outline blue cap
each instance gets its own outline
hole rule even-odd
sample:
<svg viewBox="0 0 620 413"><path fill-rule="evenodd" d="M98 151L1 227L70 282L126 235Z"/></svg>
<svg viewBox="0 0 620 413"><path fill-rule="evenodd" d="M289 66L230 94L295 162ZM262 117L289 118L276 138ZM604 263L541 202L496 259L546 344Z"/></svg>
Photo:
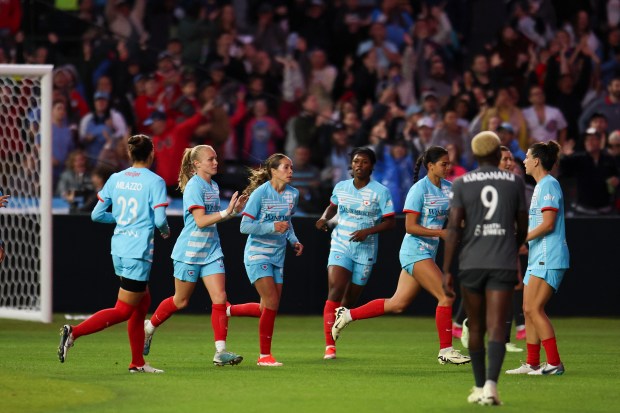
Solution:
<svg viewBox="0 0 620 413"><path fill-rule="evenodd" d="M165 121L167 117L165 113L161 111L156 110L144 121L143 126L147 126L151 125L154 121L161 120Z"/></svg>
<svg viewBox="0 0 620 413"><path fill-rule="evenodd" d="M94 95L94 100L103 99L108 100L110 99L110 95L106 92L102 91L96 91Z"/></svg>
<svg viewBox="0 0 620 413"><path fill-rule="evenodd" d="M514 129L511 123L507 122L502 122L504 123L501 123L498 129L498 131L503 130L505 130L511 133L514 133Z"/></svg>

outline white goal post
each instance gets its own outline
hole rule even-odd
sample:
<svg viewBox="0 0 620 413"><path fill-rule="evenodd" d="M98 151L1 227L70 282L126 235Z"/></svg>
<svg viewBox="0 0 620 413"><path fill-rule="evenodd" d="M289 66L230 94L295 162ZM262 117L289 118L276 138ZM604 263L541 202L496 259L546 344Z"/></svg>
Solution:
<svg viewBox="0 0 620 413"><path fill-rule="evenodd" d="M52 107L52 65L8 65L0 64L0 188L11 197L6 208L0 208L0 237L5 243L6 258L0 265L0 317L50 323L52 319L52 125L51 113Z"/></svg>

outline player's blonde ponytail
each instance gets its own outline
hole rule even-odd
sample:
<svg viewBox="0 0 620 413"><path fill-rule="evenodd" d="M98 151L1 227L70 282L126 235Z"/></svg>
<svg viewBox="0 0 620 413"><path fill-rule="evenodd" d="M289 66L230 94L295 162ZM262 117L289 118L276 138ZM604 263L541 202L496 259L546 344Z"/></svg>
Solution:
<svg viewBox="0 0 620 413"><path fill-rule="evenodd" d="M194 162L199 160L201 155L205 149L209 149L214 150L211 146L207 145L198 145L192 148L186 148L184 151L181 164L178 181L178 187L182 193L183 192L189 180L194 176L195 172Z"/></svg>

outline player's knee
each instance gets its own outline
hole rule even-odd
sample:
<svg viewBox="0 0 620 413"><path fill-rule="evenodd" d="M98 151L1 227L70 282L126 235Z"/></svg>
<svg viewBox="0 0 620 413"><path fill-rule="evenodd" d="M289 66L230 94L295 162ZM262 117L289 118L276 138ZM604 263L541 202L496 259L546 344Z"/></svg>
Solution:
<svg viewBox="0 0 620 413"><path fill-rule="evenodd" d="M211 294L211 297L212 303L217 304L225 304L227 300L227 296L225 292L222 292L224 291L213 294Z"/></svg>
<svg viewBox="0 0 620 413"><path fill-rule="evenodd" d="M178 310L179 309L180 310L186 308L189 304L189 298L183 297L180 298L176 297L174 299L174 303Z"/></svg>
<svg viewBox="0 0 620 413"><path fill-rule="evenodd" d="M399 314L403 313L406 309L408 305L404 302L399 300L390 300L390 312L395 314Z"/></svg>

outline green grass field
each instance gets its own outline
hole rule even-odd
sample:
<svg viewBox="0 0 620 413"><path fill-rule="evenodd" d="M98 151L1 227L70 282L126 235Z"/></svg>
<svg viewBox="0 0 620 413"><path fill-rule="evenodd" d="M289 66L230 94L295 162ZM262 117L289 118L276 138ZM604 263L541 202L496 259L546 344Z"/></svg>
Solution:
<svg viewBox="0 0 620 413"><path fill-rule="evenodd" d="M58 329L65 320L58 315L52 325L0 319L0 413L69 412L219 412L470 412L494 408L467 404L466 399L474 380L469 366L439 365L436 360L438 343L432 318L388 317L357 322L347 328L339 341L338 359L323 361L322 320L318 317L278 316L272 353L285 365L279 369L255 366L258 350L257 319L233 318L229 327L228 348L245 356L245 360L238 366L214 367L211 362L214 350L208 316L176 315L157 331L148 361L166 374L129 374L127 368L130 358L125 324L79 339L63 365L57 361ZM620 319L554 319L559 341L559 348L567 370L566 375L549 377L500 376L501 412L620 412ZM508 353L503 367L516 368L526 353Z"/></svg>

